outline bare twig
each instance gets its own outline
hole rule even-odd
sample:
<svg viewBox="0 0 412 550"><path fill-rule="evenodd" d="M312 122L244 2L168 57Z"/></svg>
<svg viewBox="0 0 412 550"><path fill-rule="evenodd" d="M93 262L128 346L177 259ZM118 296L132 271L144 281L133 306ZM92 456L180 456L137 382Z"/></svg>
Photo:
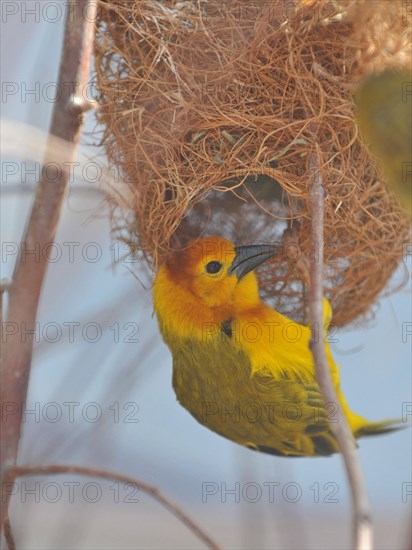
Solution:
<svg viewBox="0 0 412 550"><path fill-rule="evenodd" d="M313 176L312 197L312 246L317 249L316 259L312 256L311 273L310 304L310 312L312 331L310 346L314 358L317 378L322 394L325 403L339 403L338 397L332 381L322 336L323 318L323 272L324 238L323 232L324 224L324 188L319 166L318 154L313 153L310 159L310 168ZM350 486L353 504L354 550L369 550L373 547L372 524L368 496L354 439L346 418L341 407L338 407L338 417L336 423L330 423L342 454ZM316 332L316 327L320 328Z"/></svg>
<svg viewBox="0 0 412 550"><path fill-rule="evenodd" d="M193 520L192 521L180 507L165 496L155 487L150 485L135 478L99 469L78 466L62 465L54 465L52 466L35 466L17 467L10 470L5 475L4 482L6 489L3 499L6 501L5 506L5 535L10 550L14 550L15 546L11 528L8 516L8 506L12 490L11 486L17 477L27 476L42 475L73 474L105 479L135 486L140 490L148 494L173 514L185 525L209 548L213 550L219 550L218 546Z"/></svg>
<svg viewBox="0 0 412 550"><path fill-rule="evenodd" d="M47 265L45 249L54 239L68 179L66 170L57 168L51 179L46 169L36 190L34 202L22 241L9 292L8 323L16 328L15 335L8 335L4 348L4 359L1 365L1 403L9 405L2 407L1 429L1 477L16 464L21 427L21 408L26 399L32 353L33 335L39 298ZM92 105L83 97L89 71L89 63L93 44L94 26L97 4L96 0L71 0L67 5L66 23L62 58L59 73L57 99L54 107L44 164L50 166L62 166L62 161L69 162L73 160L82 124L82 115ZM54 135L68 142L67 157L63 159L54 156L52 144ZM21 329L24 325L25 331L25 340L21 339Z"/></svg>

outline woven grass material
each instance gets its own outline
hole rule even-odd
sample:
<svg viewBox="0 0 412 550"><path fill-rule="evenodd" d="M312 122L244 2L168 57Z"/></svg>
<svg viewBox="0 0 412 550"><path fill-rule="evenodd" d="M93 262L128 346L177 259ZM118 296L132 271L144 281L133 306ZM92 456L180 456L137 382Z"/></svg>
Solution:
<svg viewBox="0 0 412 550"><path fill-rule="evenodd" d="M141 252L154 268L172 250L201 235L219 234L239 244L279 242L285 226L299 219L301 251L310 256L310 189L309 156L318 149L327 196L325 200L325 291L334 308L334 322L338 327L365 316L401 260L403 244L409 239L409 223L395 200L381 180L375 162L359 138L354 116L353 94L359 81L367 74L390 66L405 67L410 59L409 21L402 2L371 1L341 2L315 2L247 1L201 2L165 0L101 0L96 50L96 75L101 96L98 116L105 129L103 142L111 163L119 168L126 183L112 194L114 237L126 240L133 253ZM286 250L260 272L262 293L279 310L302 322L306 320L306 291L300 273Z"/></svg>

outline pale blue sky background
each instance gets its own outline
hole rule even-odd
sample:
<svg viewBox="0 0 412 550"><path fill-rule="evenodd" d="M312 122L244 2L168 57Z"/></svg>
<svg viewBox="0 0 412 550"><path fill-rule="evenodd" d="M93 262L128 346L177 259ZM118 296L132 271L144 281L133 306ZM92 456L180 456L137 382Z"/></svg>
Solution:
<svg viewBox="0 0 412 550"><path fill-rule="evenodd" d="M29 416L25 426L20 461L35 464L70 463L99 466L133 475L157 486L184 506L226 548L348 548L350 512L347 486L340 457L288 460L258 454L239 447L200 426L176 401L171 385L171 356L160 338L152 312L151 295L130 274L123 263L112 269L113 248L107 210L96 213L103 195L90 189L81 191L82 181L78 178L67 199L56 240L65 252L61 260L51 265L46 280L39 313L40 328L49 323L79 322L72 344L66 332L56 343L39 342L35 352L28 402L33 409L39 403L40 417ZM80 498L72 505L64 497L54 505L42 499L38 505L16 498L11 509L22 548L161 548L202 547L166 512L153 505L148 498L139 494L140 504L113 503L113 492L106 484L102 501L91 505ZM402 403L411 403L411 339L402 342L402 325L412 321L410 286L381 301L374 323L362 329L339 331L333 353L341 365L342 386L353 409L373 420L402 416ZM27 23L22 23L22 2L17 2L18 14L2 18L2 80L16 85L20 93L2 99L2 118L25 122L46 131L53 103L29 96L24 104L20 92L25 83L29 89L56 81L62 39L63 19L53 23L27 15ZM411 434L409 428L392 435L360 441L360 454L377 523L377 548L403 548L412 495L402 500L402 486L411 482ZM2 181L1 233L3 242L19 242L32 196L30 185L17 192L11 180ZM221 503L222 483L231 489L237 481L242 489L247 481L263 490L259 503L246 502L248 495L238 503L229 495L226 503ZM130 332L121 328L126 323L138 324L137 343L114 342L114 323L119 323L121 340ZM80 333L86 323L98 323L103 337L96 343L87 343ZM64 412L61 422L46 422L41 416L50 401L58 403ZM85 421L80 411L91 401L101 407L102 417L97 423ZM93 241L103 256L96 264L85 260L81 252ZM215 483L219 493L202 502L202 483ZM64 402L80 402L71 424ZM266 482L279 482L273 503L269 502ZM74 261L70 264L64 243L77 242ZM2 264L2 277L10 276L14 259L12 255ZM137 424L122 421L138 405ZM294 497L292 483L302 491L299 503L286 502ZM322 502L334 487L338 503ZM4 177L4 162L27 160L6 155L2 155ZM118 402L120 422L113 421ZM317 486L321 502L314 502ZM87 129L94 127L89 117Z"/></svg>

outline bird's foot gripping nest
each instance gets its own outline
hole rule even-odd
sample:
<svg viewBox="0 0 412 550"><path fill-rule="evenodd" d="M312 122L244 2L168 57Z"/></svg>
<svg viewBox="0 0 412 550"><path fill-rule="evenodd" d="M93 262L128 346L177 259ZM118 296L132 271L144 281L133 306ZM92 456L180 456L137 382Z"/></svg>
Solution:
<svg viewBox="0 0 412 550"><path fill-rule="evenodd" d="M293 225L289 225L283 233L283 239L284 255L288 261L295 264L300 273L306 289L310 289L310 260L302 251L299 243L300 223L295 221L294 221Z"/></svg>

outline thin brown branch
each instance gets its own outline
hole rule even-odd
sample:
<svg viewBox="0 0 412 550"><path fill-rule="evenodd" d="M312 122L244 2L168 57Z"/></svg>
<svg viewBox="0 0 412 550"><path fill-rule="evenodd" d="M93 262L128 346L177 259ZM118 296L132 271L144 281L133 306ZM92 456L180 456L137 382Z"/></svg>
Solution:
<svg viewBox="0 0 412 550"><path fill-rule="evenodd" d="M157 488L135 478L99 469L78 466L60 465L55 465L51 466L35 466L17 467L10 470L6 473L4 480L4 484L8 484L5 495L2 499L6 500L5 509L5 529L6 539L9 546L9 550L14 550L15 546L10 523L8 516L8 507L11 495L10 486L14 482L17 477L27 476L44 475L73 474L99 478L135 486L140 490L149 495L172 513L178 519L197 537L209 548L213 550L219 550L218 545L176 504L164 495Z"/></svg>
<svg viewBox="0 0 412 550"><path fill-rule="evenodd" d="M310 167L313 178L312 193L312 245L317 254L312 256L311 273L310 304L310 312L312 331L310 346L314 359L317 378L322 394L325 403L340 403L332 381L322 335L323 319L323 267L324 245L324 188L319 166L319 154L313 153L310 159ZM337 423L330 423L342 454L349 482L353 502L354 550L370 550L373 545L372 523L366 485L363 476L361 466L354 439L346 418L341 407L338 407ZM318 332L315 327L319 327Z"/></svg>
<svg viewBox="0 0 412 550"><path fill-rule="evenodd" d="M43 252L54 239L68 180L67 171L62 168L52 175L52 180L48 175L48 170L43 170L42 178L36 190L34 201L20 248L20 254L17 260L9 291L8 324L16 328L15 335L8 335L4 348L4 354L1 366L1 401L3 405L1 423L1 477L16 464L21 428L21 408L26 399L32 353L34 328L40 294L47 266L46 256ZM64 42L57 87L59 91L54 107L44 163L50 166L56 165L62 167L64 162L73 161L82 123L83 113L90 107L90 103L83 97L89 72L89 64L92 50L97 4L95 0L70 0L67 7ZM64 159L57 157L53 152L52 142L55 136L68 142L67 155ZM21 330L24 325L26 336L23 342L21 336Z"/></svg>

